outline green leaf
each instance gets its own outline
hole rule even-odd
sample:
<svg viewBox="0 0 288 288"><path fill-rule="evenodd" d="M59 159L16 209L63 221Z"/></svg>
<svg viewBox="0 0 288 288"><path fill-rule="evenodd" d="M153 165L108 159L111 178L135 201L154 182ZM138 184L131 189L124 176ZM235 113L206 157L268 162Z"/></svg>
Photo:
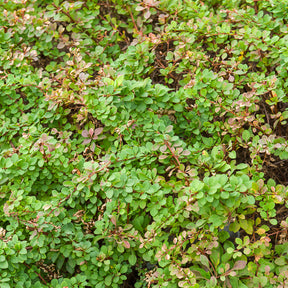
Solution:
<svg viewBox="0 0 288 288"><path fill-rule="evenodd" d="M144 216L142 215L136 218L132 221L134 228L139 231L142 232L144 231L143 227L144 221Z"/></svg>
<svg viewBox="0 0 288 288"><path fill-rule="evenodd" d="M282 160L287 160L288 158L288 151L282 151L281 153L280 151L279 158Z"/></svg>
<svg viewBox="0 0 288 288"><path fill-rule="evenodd" d="M224 220L226 219L224 218L226 217L222 216L216 214L214 214L209 217L209 222L213 224L212 225L215 227L218 227L222 225Z"/></svg>
<svg viewBox="0 0 288 288"><path fill-rule="evenodd" d="M278 222L277 219L269 219L269 221L272 225L276 226Z"/></svg>
<svg viewBox="0 0 288 288"><path fill-rule="evenodd" d="M282 256L275 259L275 264L281 266L287 265L287 261L284 256Z"/></svg>
<svg viewBox="0 0 288 288"><path fill-rule="evenodd" d="M217 268L220 262L221 256L220 249L216 249L218 248L214 249L211 252L210 257L211 261L215 268Z"/></svg>
<svg viewBox="0 0 288 288"><path fill-rule="evenodd" d="M76 184L71 181L64 181L63 184L65 187L74 187L75 185Z"/></svg>
<svg viewBox="0 0 288 288"><path fill-rule="evenodd" d="M260 281L260 283L262 287L265 287L268 281L268 278L265 276L261 276L258 278Z"/></svg>
<svg viewBox="0 0 288 288"><path fill-rule="evenodd" d="M230 159L236 159L237 156L236 151L232 151L228 153L230 154L229 155Z"/></svg>
<svg viewBox="0 0 288 288"><path fill-rule="evenodd" d="M9 167L13 166L13 163L11 159L12 158L7 158L6 161L6 166L5 164L6 168L11 168Z"/></svg>
<svg viewBox="0 0 288 288"><path fill-rule="evenodd" d="M45 162L44 159L40 159L38 162L38 166L41 167L43 167Z"/></svg>
<svg viewBox="0 0 288 288"><path fill-rule="evenodd" d="M106 193L107 198L112 199L114 192L111 188L110 190L107 190Z"/></svg>
<svg viewBox="0 0 288 288"><path fill-rule="evenodd" d="M222 191L220 195L221 198L224 199L228 199L230 195L230 193L226 191Z"/></svg>
<svg viewBox="0 0 288 288"><path fill-rule="evenodd" d="M248 195L247 198L247 203L251 205L254 205L255 204L255 200L254 196L250 195Z"/></svg>
<svg viewBox="0 0 288 288"><path fill-rule="evenodd" d="M135 265L137 261L137 256L136 258L135 254L131 254L128 259L129 262L131 266L134 266Z"/></svg>
<svg viewBox="0 0 288 288"><path fill-rule="evenodd" d="M230 222L229 229L230 230L235 233L239 231L240 227L240 225L238 221L235 221L231 223Z"/></svg>
<svg viewBox="0 0 288 288"><path fill-rule="evenodd" d="M253 220L249 219L249 220L244 219L240 219L239 222L240 225L242 229L244 229L247 234L252 235L253 231Z"/></svg>
<svg viewBox="0 0 288 288"><path fill-rule="evenodd" d="M181 104L175 104L174 107L173 107L176 112L182 112L183 110L183 105Z"/></svg>
<svg viewBox="0 0 288 288"><path fill-rule="evenodd" d="M249 142L247 141L249 140L251 136L249 131L248 130L244 130L242 134L242 137L245 142Z"/></svg>
<svg viewBox="0 0 288 288"><path fill-rule="evenodd" d="M106 284L109 288L112 283L113 275L109 275L107 276L106 275L104 282L105 282L105 286Z"/></svg>
<svg viewBox="0 0 288 288"><path fill-rule="evenodd" d="M201 190L202 190L203 186L204 188L204 183L200 181L197 179L195 179L195 181L194 179L190 185L190 189L191 187L192 192L197 192Z"/></svg>
<svg viewBox="0 0 288 288"><path fill-rule="evenodd" d="M227 248L227 253L230 254L232 254L234 252L234 248L230 247Z"/></svg>
<svg viewBox="0 0 288 288"><path fill-rule="evenodd" d="M210 267L209 261L207 257L205 255L201 254L200 256L200 260L201 264L208 268Z"/></svg>
<svg viewBox="0 0 288 288"><path fill-rule="evenodd" d="M0 262L0 269L7 269L8 267L8 263L5 259L5 261Z"/></svg>
<svg viewBox="0 0 288 288"><path fill-rule="evenodd" d="M243 170L247 168L248 166L248 164L242 163L239 164L235 167L239 170Z"/></svg>

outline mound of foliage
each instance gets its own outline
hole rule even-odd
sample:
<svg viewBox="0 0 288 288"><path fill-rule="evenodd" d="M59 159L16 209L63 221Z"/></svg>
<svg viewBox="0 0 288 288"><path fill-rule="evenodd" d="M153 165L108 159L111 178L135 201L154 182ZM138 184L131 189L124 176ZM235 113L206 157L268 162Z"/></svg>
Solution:
<svg viewBox="0 0 288 288"><path fill-rule="evenodd" d="M65 1L57 0L0 0L0 59L0 184L0 288L15 287L226 287L288 287L288 228L287 189L288 81L288 6L286 0L209 0L205 1L163 0L158 1L106 0Z"/></svg>

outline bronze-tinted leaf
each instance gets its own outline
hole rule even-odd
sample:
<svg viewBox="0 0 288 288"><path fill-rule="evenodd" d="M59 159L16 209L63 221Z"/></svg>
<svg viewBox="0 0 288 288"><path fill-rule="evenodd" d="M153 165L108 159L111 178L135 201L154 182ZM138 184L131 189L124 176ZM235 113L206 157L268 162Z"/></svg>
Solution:
<svg viewBox="0 0 288 288"><path fill-rule="evenodd" d="M88 136L89 138L89 132L87 130L83 130L81 134L82 136L87 138Z"/></svg>
<svg viewBox="0 0 288 288"><path fill-rule="evenodd" d="M129 249L130 248L130 244L127 240L123 240L123 244L125 247L125 248Z"/></svg>
<svg viewBox="0 0 288 288"><path fill-rule="evenodd" d="M236 261L232 269L233 270L240 270L244 269L246 265L246 261L240 260L238 261Z"/></svg>

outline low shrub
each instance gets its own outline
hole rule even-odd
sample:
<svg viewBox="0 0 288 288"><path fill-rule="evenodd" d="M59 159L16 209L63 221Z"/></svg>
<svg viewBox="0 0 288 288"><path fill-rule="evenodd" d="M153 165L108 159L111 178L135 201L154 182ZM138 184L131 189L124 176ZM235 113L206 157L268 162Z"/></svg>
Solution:
<svg viewBox="0 0 288 288"><path fill-rule="evenodd" d="M15 0L1 1L0 58L0 103L1 107L0 148L0 283L0 287L97 287L287 287L287 246L288 212L287 205L288 114L287 81L287 5L285 0L245 1L204 1L146 0L142 1L110 0L105 1Z"/></svg>

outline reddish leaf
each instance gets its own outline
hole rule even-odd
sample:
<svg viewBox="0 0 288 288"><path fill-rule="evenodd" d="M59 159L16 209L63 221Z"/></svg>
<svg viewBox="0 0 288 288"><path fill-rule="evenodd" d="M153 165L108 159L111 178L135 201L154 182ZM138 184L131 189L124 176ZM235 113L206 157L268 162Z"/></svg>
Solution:
<svg viewBox="0 0 288 288"><path fill-rule="evenodd" d="M112 216L111 219L110 219L112 223L116 226L116 217L114 216Z"/></svg>
<svg viewBox="0 0 288 288"><path fill-rule="evenodd" d="M230 276L234 277L238 274L234 271L230 271L229 274Z"/></svg>
<svg viewBox="0 0 288 288"><path fill-rule="evenodd" d="M91 139L85 139L82 144L84 144L85 145L90 143L91 141Z"/></svg>
<svg viewBox="0 0 288 288"><path fill-rule="evenodd" d="M60 213L60 209L56 209L54 212L54 215L57 217Z"/></svg>
<svg viewBox="0 0 288 288"><path fill-rule="evenodd" d="M182 153L183 156L187 156L191 154L192 153L188 150L184 150Z"/></svg>
<svg viewBox="0 0 288 288"><path fill-rule="evenodd" d="M57 44L57 49L61 49L65 47L65 43L61 41L62 42L59 42L58 46Z"/></svg>
<svg viewBox="0 0 288 288"><path fill-rule="evenodd" d="M94 134L94 136L100 135L102 133L103 129L103 127L102 127L95 129Z"/></svg>
<svg viewBox="0 0 288 288"><path fill-rule="evenodd" d="M161 155L160 154L159 159L164 159L168 157L167 155Z"/></svg>
<svg viewBox="0 0 288 288"><path fill-rule="evenodd" d="M90 148L94 153L95 150L95 143L92 143L92 144Z"/></svg>
<svg viewBox="0 0 288 288"><path fill-rule="evenodd" d="M233 266L232 270L240 270L244 269L246 265L246 261L240 260L236 262L235 261L234 268Z"/></svg>
<svg viewBox="0 0 288 288"><path fill-rule="evenodd" d="M271 269L269 265L266 265L265 268L265 274L268 275Z"/></svg>
<svg viewBox="0 0 288 288"><path fill-rule="evenodd" d="M90 128L89 130L89 134L91 138L92 138L94 130L92 129L94 128Z"/></svg>
<svg viewBox="0 0 288 288"><path fill-rule="evenodd" d="M183 149L182 147L177 147L179 148L176 148L177 153L180 154L182 154L180 153L184 150Z"/></svg>
<svg viewBox="0 0 288 288"><path fill-rule="evenodd" d="M31 235L30 234L29 240L32 240L37 234L38 233L37 230L34 230Z"/></svg>
<svg viewBox="0 0 288 288"><path fill-rule="evenodd" d="M86 138L89 137L89 132L87 130L83 130L81 135Z"/></svg>
<svg viewBox="0 0 288 288"><path fill-rule="evenodd" d="M137 11L141 11L145 9L145 7L143 7L139 5L140 6L138 6L134 9Z"/></svg>
<svg viewBox="0 0 288 288"><path fill-rule="evenodd" d="M10 215L9 210L9 205L6 203L8 202L6 202L3 207L4 212L8 217Z"/></svg>
<svg viewBox="0 0 288 288"><path fill-rule="evenodd" d="M159 148L159 149L162 153L166 151L167 147L168 146L164 145Z"/></svg>
<svg viewBox="0 0 288 288"><path fill-rule="evenodd" d="M166 131L164 132L168 133L172 131L173 129L173 125L170 125L166 127Z"/></svg>
<svg viewBox="0 0 288 288"><path fill-rule="evenodd" d="M123 243L125 247L126 248L128 248L126 249L130 248L130 243L128 241L124 240L123 239Z"/></svg>
<svg viewBox="0 0 288 288"><path fill-rule="evenodd" d="M43 207L44 212L45 211L49 209L50 209L51 205L52 204L45 204Z"/></svg>
<svg viewBox="0 0 288 288"><path fill-rule="evenodd" d="M151 16L151 14L150 10L148 10L144 13L144 17L146 20L150 18L149 17Z"/></svg>

